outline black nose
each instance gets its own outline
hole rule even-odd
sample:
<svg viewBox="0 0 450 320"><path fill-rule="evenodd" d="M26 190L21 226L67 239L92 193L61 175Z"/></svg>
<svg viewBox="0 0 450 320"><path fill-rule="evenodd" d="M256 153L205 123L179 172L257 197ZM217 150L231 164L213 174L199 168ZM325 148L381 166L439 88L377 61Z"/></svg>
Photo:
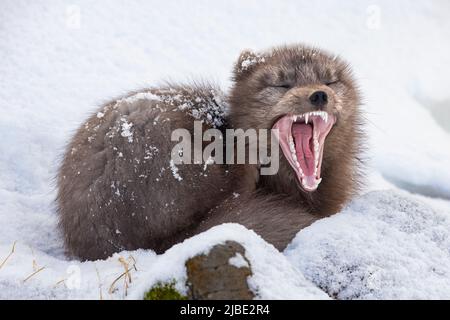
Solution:
<svg viewBox="0 0 450 320"><path fill-rule="evenodd" d="M328 97L326 93L323 91L315 91L309 98L310 102L315 106L318 107L322 107L326 105L328 101Z"/></svg>

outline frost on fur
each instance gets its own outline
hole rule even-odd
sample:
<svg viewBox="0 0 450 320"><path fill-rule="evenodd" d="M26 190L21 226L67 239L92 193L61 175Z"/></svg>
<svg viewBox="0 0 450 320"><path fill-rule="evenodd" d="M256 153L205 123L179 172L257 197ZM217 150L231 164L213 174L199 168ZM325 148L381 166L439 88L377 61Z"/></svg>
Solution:
<svg viewBox="0 0 450 320"><path fill-rule="evenodd" d="M245 51L243 52L242 52L237 63L235 71L236 75L241 75L248 71L258 64L263 63L265 62L265 58L263 55L249 51Z"/></svg>

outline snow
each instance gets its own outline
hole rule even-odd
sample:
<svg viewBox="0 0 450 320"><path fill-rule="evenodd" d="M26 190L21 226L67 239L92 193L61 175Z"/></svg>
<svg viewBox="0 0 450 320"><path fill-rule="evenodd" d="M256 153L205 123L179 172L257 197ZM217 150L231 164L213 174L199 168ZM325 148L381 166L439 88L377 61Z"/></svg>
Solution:
<svg viewBox="0 0 450 320"><path fill-rule="evenodd" d="M305 276L327 292L331 296L340 299L450 299L450 208L439 211L403 192L373 191L356 200L338 215L315 223L312 227L301 231L285 251L287 258L302 271Z"/></svg>
<svg viewBox="0 0 450 320"><path fill-rule="evenodd" d="M179 171L178 167L177 167L172 159L170 161L170 168L172 172L173 177L179 181L182 181L183 179L178 172Z"/></svg>
<svg viewBox="0 0 450 320"><path fill-rule="evenodd" d="M185 261L198 254L207 253L215 244L224 243L228 240L238 241L247 250L245 254L251 265L254 273L248 280L251 289L256 292L259 299L328 299L327 295L317 288L289 263L285 256L254 233L237 224L225 224L214 228L194 238L189 239L169 249L165 254L157 256L153 252L142 250L118 253L103 261L88 262L66 261L42 254L36 259L39 267L46 267L24 283L25 279L34 272L30 248L24 245L18 244L14 253L1 270L0 287L0 297L9 299L22 298L47 299L141 299L150 287L159 282L169 282L176 279L176 288L182 293L186 293L186 278ZM121 260L126 262L132 281L126 288L124 276L119 281L114 282L126 270Z"/></svg>
<svg viewBox="0 0 450 320"><path fill-rule="evenodd" d="M161 98L157 95L150 92L139 92L128 97L121 99L117 101L118 104L126 102L125 103L131 104L139 100L144 100L161 101Z"/></svg>
<svg viewBox="0 0 450 320"><path fill-rule="evenodd" d="M247 70L253 66L263 62L265 62L265 58L261 56L257 53L252 53L249 53L249 55L243 57L245 58L240 62L240 65L238 69L238 72L243 72Z"/></svg>
<svg viewBox="0 0 450 320"><path fill-rule="evenodd" d="M223 125L224 117L227 107L226 103L223 97L223 93L218 90L212 89L207 97L203 97L197 96L192 103L192 97L181 92L177 94L172 94L177 91L173 89L167 93L161 92L160 97L161 101L178 109L186 112L191 115L194 119L203 121L215 128L221 127Z"/></svg>
<svg viewBox="0 0 450 320"><path fill-rule="evenodd" d="M248 268L250 267L248 263L242 255L243 254L237 253L236 254L236 255L229 259L228 263L233 266L237 267L238 268L246 267Z"/></svg>
<svg viewBox="0 0 450 320"><path fill-rule="evenodd" d="M450 221L450 124L448 78L450 71L450 4L444 0L415 2L407 1L294 1L281 5L276 1L168 1L47 1L3 0L0 12L0 208L0 298L59 298L106 299L139 298L155 282L175 278L183 291L184 262L188 257L206 251L216 243L232 240L242 242L254 273L249 282L261 298L317 298L368 299L450 298ZM210 79L229 89L232 67L243 49L250 48L257 52L271 46L299 41L327 49L350 61L363 93L368 136L367 149L367 189L339 214L320 221L301 231L284 254L278 252L252 232L236 225L219 226L174 247L161 256L147 250L123 252L103 261L88 262L68 261L64 254L54 207L55 191L54 178L66 144L78 126L94 111L100 119L105 112L96 110L102 103L133 89L151 87L168 79L182 82L192 79ZM186 111L199 118L209 114L210 125L218 126L226 108L224 98L217 92L212 94L219 105L216 111L207 109L208 101L197 101L195 105L185 105ZM124 272L127 263L133 280L126 291L123 276L109 294L110 285ZM133 143L132 124L126 119L121 124L121 134ZM158 100L162 97L146 93L127 98ZM14 252L6 259L17 240ZM175 178L178 173L170 166Z"/></svg>
<svg viewBox="0 0 450 320"><path fill-rule="evenodd" d="M128 142L131 143L133 142L133 134L131 130L131 129L133 125L132 123L128 122L126 118L123 117L120 119L121 123L121 127L122 131L121 132L121 136L127 138Z"/></svg>
<svg viewBox="0 0 450 320"><path fill-rule="evenodd" d="M245 254L252 267L253 275L247 279L250 287L257 294L257 298L262 299L328 299L330 298L310 282L296 269L289 263L284 255L276 250L273 246L268 244L253 232L246 229L242 226L235 224L225 224L213 228L199 235L173 247L154 261L145 272L144 281L140 281L128 298L135 299L142 297L144 292L153 284L162 281L169 281L174 278L179 285L186 281L186 273L184 264L186 260L200 253L206 253L216 244L223 243L229 240L236 241L242 244L246 250ZM187 289L183 286L176 287L183 293Z"/></svg>

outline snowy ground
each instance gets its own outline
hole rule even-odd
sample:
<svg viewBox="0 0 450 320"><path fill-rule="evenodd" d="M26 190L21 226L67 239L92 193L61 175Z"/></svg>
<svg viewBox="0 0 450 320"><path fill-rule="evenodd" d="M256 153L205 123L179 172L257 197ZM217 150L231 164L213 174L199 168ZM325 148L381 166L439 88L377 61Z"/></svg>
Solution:
<svg viewBox="0 0 450 320"><path fill-rule="evenodd" d="M189 256L206 250L214 244L229 239L241 241L247 249L255 274L249 281L261 298L377 298L450 298L450 95L448 77L450 70L450 5L447 1L269 1L75 1L32 1L2 0L0 4L0 276L0 298L76 298L97 299L140 298L145 289L156 281L184 277L183 262ZM364 94L367 119L369 164L367 190L340 213L302 230L284 253L279 253L253 233L235 225L223 225L176 246L160 257L149 251L124 252L104 261L82 263L65 260L52 202L56 193L53 180L63 148L73 131L97 105L113 96L166 79L181 81L196 78L214 79L226 89L229 85L232 64L243 48L260 49L280 44L304 42L325 48L340 54L351 62ZM125 263L136 264L137 271L132 271L133 282L126 292L122 278L111 287L114 281L123 272ZM6 260L16 240L15 250Z"/></svg>

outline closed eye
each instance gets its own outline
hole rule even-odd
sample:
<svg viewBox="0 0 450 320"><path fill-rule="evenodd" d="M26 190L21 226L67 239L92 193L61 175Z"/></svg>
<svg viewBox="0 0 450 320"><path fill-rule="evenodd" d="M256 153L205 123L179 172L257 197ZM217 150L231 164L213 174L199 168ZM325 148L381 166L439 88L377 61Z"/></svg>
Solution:
<svg viewBox="0 0 450 320"><path fill-rule="evenodd" d="M278 84L276 85L272 85L273 87L280 88L289 89L292 87L288 84Z"/></svg>
<svg viewBox="0 0 450 320"><path fill-rule="evenodd" d="M334 84L340 83L339 82L339 80L333 80L335 81L330 81L325 83L325 85L330 86Z"/></svg>

